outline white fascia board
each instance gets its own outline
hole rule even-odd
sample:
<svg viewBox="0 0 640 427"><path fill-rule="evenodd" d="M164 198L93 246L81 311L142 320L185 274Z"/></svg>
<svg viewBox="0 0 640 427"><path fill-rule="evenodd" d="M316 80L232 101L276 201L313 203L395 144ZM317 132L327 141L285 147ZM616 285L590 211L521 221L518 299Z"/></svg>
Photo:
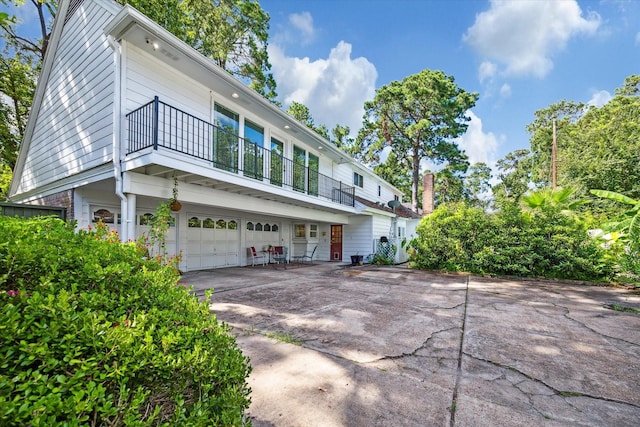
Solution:
<svg viewBox="0 0 640 427"><path fill-rule="evenodd" d="M103 165L63 179L55 181L46 185L41 186L29 191L15 195L10 200L17 203L25 202L61 192L66 190L78 188L97 182L114 177L113 166L111 162Z"/></svg>
<svg viewBox="0 0 640 427"><path fill-rule="evenodd" d="M315 205L322 209L330 209L337 213L354 214L355 208L351 206L338 204L331 201L278 187L231 172L213 168L210 162L203 160L181 155L177 153L159 153L155 150L143 154L139 153L135 158L126 160L123 164L123 171L132 171L140 167L151 165L159 165L170 169L182 171L195 175L263 192L273 194L280 197L297 200L308 205Z"/></svg>

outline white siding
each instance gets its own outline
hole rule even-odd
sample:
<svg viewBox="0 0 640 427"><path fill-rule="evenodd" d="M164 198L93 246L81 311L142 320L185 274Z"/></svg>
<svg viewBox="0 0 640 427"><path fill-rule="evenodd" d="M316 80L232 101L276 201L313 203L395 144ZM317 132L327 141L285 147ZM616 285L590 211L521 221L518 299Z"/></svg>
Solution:
<svg viewBox="0 0 640 427"><path fill-rule="evenodd" d="M348 185L353 186L354 178L354 172L363 176L363 188L355 186L356 191L356 195L374 202L380 202L386 205L388 201L393 200L396 194L392 186L377 176L371 171L365 168L360 167L350 164L342 164L334 166L334 179L339 180ZM381 185L381 193L378 197L378 185Z"/></svg>
<svg viewBox="0 0 640 427"><path fill-rule="evenodd" d="M84 2L64 27L61 42L58 48L34 129L18 193L33 189L111 161L113 124L114 74L113 52L104 33L94 29L104 27L107 21L112 18L112 14L101 6L99 2Z"/></svg>
<svg viewBox="0 0 640 427"><path fill-rule="evenodd" d="M373 239L378 239L382 236L390 237L391 227L391 218L386 216L382 216L374 215L373 218L373 231L371 243L373 246Z"/></svg>
<svg viewBox="0 0 640 427"><path fill-rule="evenodd" d="M160 100L182 110L203 120L209 121L211 117L211 106L209 89L175 68L160 60L147 52L127 43L126 48L126 58L125 62L126 76L124 86L126 90L125 98L126 102L125 111L129 112L153 100L154 96L159 96Z"/></svg>
<svg viewBox="0 0 640 427"><path fill-rule="evenodd" d="M349 224L343 226L343 260L349 260L351 255L355 255L357 254L365 256L365 257L373 252L372 248L373 236L373 217L369 216L349 216Z"/></svg>

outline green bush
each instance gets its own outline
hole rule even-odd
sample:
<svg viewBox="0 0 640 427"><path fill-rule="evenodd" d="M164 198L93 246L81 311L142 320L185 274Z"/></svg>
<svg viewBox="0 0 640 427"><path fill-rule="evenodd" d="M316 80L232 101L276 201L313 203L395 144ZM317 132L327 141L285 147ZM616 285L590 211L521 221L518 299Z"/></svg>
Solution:
<svg viewBox="0 0 640 427"><path fill-rule="evenodd" d="M480 209L469 207L463 204L440 205L434 213L423 219L417 230L418 237L412 241L414 250L410 260L416 268L452 271L461 271L478 274L509 275L528 277L589 280L605 280L611 278L613 273L613 264L597 241L589 237L587 231L589 223L583 219L550 208L531 212L524 211L515 205L505 205L497 213L486 213Z"/></svg>
<svg viewBox="0 0 640 427"><path fill-rule="evenodd" d="M55 219L24 220L0 217L0 393L0 426L63 426L85 425L176 426L241 425L250 399L246 380L251 368L225 325L218 322L205 303L200 302L178 283L179 275L174 267L143 258L144 250L134 244L120 244L116 236L103 230L74 232L74 226Z"/></svg>

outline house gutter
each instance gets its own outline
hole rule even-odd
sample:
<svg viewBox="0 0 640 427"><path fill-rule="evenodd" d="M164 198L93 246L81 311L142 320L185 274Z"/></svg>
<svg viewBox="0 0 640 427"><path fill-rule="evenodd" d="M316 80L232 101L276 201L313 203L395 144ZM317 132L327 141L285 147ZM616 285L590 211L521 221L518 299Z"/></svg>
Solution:
<svg viewBox="0 0 640 427"><path fill-rule="evenodd" d="M114 49L114 63L115 73L114 86L113 131L112 136L113 140L112 157L114 171L115 185L115 193L121 202L121 213L120 236L121 241L125 242L131 238L128 235L128 201L123 189L122 171L120 159L121 154L121 116L120 112L121 108L121 46L112 36L108 36L109 45Z"/></svg>

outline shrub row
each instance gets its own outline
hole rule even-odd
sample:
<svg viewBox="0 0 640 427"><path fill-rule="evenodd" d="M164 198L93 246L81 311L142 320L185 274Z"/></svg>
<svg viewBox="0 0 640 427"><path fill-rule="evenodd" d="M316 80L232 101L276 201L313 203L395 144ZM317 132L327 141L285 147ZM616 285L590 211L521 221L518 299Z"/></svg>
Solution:
<svg viewBox="0 0 640 427"><path fill-rule="evenodd" d="M250 390L245 382L251 367L238 348L226 325L219 323L206 304L200 302L178 283L179 276L175 268L143 258L144 251L134 244L120 244L116 236L102 229L95 231L75 231L74 226L56 219L36 219L28 220L0 217L0 381L0 426L110 425L150 426L155 425L242 425L244 410L248 407Z"/></svg>
<svg viewBox="0 0 640 427"><path fill-rule="evenodd" d="M438 207L434 213L423 219L417 230L417 237L411 243L412 250L411 263L418 268L425 269L470 272L468 273L528 277L587 280L594 281L610 279L613 274L613 260L606 257L606 253L596 240L590 238L587 232L590 224L576 216L553 210L534 212L526 212L514 205L505 206L497 213L487 213L480 209L460 204L446 204Z"/></svg>

